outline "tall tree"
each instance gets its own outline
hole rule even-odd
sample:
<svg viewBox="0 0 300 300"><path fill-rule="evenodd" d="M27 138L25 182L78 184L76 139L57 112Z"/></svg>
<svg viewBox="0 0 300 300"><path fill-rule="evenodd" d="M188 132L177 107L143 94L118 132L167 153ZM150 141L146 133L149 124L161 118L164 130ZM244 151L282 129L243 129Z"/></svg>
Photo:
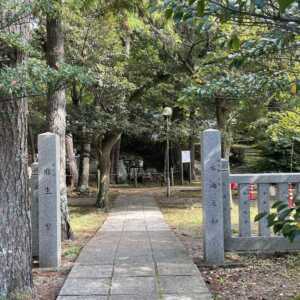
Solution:
<svg viewBox="0 0 300 300"><path fill-rule="evenodd" d="M31 232L30 209L28 194L27 163L27 99L13 94L2 93L0 86L0 138L2 142L0 146L0 251L0 298L19 299L31 299L32 288L31 257ZM30 6L30 0L22 1L15 1L10 8L11 1L2 1L0 5L1 16L1 25L0 33L5 36L10 35L19 39L19 45L25 45L30 36L30 18L22 14L25 5ZM0 72L7 68L17 69L23 62L25 58L22 50L9 44L1 43L0 62ZM18 23L11 20L19 20Z"/></svg>
<svg viewBox="0 0 300 300"><path fill-rule="evenodd" d="M47 102L48 100L48 113L47 115L48 127L50 131L57 134L60 139L60 188L62 220L62 238L71 238L72 233L67 202L66 171L66 148L65 144L66 126L66 100L65 87L50 83L48 86ZM48 66L56 70L60 68L64 61L64 35L62 25L62 18L58 7L61 6L61 1L52 0L50 3L52 7L47 13L47 19L46 23L47 36L46 53Z"/></svg>

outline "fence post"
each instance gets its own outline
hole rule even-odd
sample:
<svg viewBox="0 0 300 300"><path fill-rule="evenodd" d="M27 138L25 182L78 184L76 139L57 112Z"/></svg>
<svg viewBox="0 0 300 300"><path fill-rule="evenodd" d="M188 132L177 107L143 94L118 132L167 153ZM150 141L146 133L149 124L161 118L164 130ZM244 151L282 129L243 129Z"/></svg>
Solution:
<svg viewBox="0 0 300 300"><path fill-rule="evenodd" d="M38 136L38 146L39 162L38 166L39 174L39 261L40 267L59 267L61 259L61 219L60 196L60 156L59 137L55 134L47 132Z"/></svg>
<svg viewBox="0 0 300 300"><path fill-rule="evenodd" d="M224 264L224 236L223 213L221 165L221 136L219 130L210 129L203 131L202 138L202 188L203 210L204 249L204 259L208 264L219 265Z"/></svg>
<svg viewBox="0 0 300 300"><path fill-rule="evenodd" d="M231 197L230 182L229 177L230 175L229 164L228 160L224 159L221 160L222 178L222 184L223 204L223 212L224 232L224 240L231 238L232 234L231 221Z"/></svg>
<svg viewBox="0 0 300 300"><path fill-rule="evenodd" d="M296 188L296 193L295 198L296 200L300 200L300 183L297 183Z"/></svg>

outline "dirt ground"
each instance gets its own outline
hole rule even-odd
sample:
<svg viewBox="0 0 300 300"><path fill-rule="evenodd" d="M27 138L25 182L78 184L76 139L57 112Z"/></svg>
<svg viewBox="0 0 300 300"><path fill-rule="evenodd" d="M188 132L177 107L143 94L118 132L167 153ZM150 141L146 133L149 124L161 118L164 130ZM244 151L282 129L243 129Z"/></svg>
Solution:
<svg viewBox="0 0 300 300"><path fill-rule="evenodd" d="M72 267L75 260L80 252L81 249L102 225L106 218L106 214L101 210L96 209L95 205L95 194L88 195L86 194L81 196L74 194L73 197L69 197L71 224L74 234L74 239L69 241L62 242L62 261L61 266L58 270L54 269L41 269L34 263L33 275L35 294L35 300L55 300L63 284L65 279Z"/></svg>
<svg viewBox="0 0 300 300"><path fill-rule="evenodd" d="M218 267L213 268L206 266L203 261L202 240L201 226L202 220L202 212L200 198L200 192L196 191L176 191L170 199L163 196L156 196L161 208L167 221L178 237L183 243L196 263L215 299L241 300L248 299L266 300L287 299L300 300L300 252L290 255L286 254L276 255L239 255L236 253L227 253L226 258L227 266L222 268Z"/></svg>

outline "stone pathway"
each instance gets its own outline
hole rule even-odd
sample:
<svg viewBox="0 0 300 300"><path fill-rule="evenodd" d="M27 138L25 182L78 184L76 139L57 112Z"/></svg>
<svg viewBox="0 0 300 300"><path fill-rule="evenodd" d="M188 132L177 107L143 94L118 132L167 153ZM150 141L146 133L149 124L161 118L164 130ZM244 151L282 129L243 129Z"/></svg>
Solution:
<svg viewBox="0 0 300 300"><path fill-rule="evenodd" d="M61 290L58 300L139 300L156 300L160 299L171 300L192 300L197 299L206 300L212 298L199 271L188 255L182 244L164 221L163 216L152 196L148 195L119 196L115 203L114 207L102 227L83 249Z"/></svg>

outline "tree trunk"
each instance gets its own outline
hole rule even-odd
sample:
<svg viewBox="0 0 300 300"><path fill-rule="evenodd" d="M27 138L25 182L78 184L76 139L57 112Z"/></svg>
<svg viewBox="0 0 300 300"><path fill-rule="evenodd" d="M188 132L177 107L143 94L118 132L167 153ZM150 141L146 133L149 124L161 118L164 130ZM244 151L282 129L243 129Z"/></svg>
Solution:
<svg viewBox="0 0 300 300"><path fill-rule="evenodd" d="M97 197L97 204L96 202L97 207L109 209L109 199L108 195L110 182L110 170L111 164L110 153L108 152L102 152L102 155L100 155L98 163L99 163L100 175L100 182L99 191Z"/></svg>
<svg viewBox="0 0 300 300"><path fill-rule="evenodd" d="M30 164L36 161L36 151L34 137L32 130L32 126L29 122L28 126L28 130L29 142L31 149L30 153L31 155L31 161L29 161L29 165Z"/></svg>
<svg viewBox="0 0 300 300"><path fill-rule="evenodd" d="M190 135L189 141L189 145L191 157L191 179L194 180L196 179L195 164L195 145L193 139L192 135L191 137Z"/></svg>
<svg viewBox="0 0 300 300"><path fill-rule="evenodd" d="M111 159L110 174L110 182L114 184L116 183L115 176L115 172L114 174L115 168L115 162L116 164L115 160L116 144L115 144L112 149L111 154L110 161Z"/></svg>
<svg viewBox="0 0 300 300"><path fill-rule="evenodd" d="M121 138L120 138L113 147L112 151L111 160L111 179L113 183L118 183L119 164L120 154Z"/></svg>
<svg viewBox="0 0 300 300"><path fill-rule="evenodd" d="M48 93L47 97L48 103L48 127L50 131L56 134L60 137L60 184L62 227L62 239L68 239L72 237L72 233L67 202L66 172L66 157L65 142L66 120L66 99L64 87L59 87L52 84L48 85ZM58 69L61 63L63 63L64 57L64 40L62 28L62 23L60 17L56 15L55 16L51 14L47 16L47 62L50 68Z"/></svg>
<svg viewBox="0 0 300 300"><path fill-rule="evenodd" d="M230 153L231 147L231 143L232 139L230 129L228 125L227 127L228 114L229 110L226 104L226 99L222 98L217 98L215 99L216 111L216 116L218 129L221 131L222 137L222 157L228 160L229 160Z"/></svg>
<svg viewBox="0 0 300 300"><path fill-rule="evenodd" d="M71 180L71 189L77 188L78 184L78 170L74 152L73 143L73 139L72 134L68 134L67 136L66 134L66 150L69 163L70 174L72 179Z"/></svg>
<svg viewBox="0 0 300 300"><path fill-rule="evenodd" d="M88 190L89 186L89 182L90 164L90 159L91 147L91 143L86 141L83 141L81 147L80 160L81 158L81 170L80 181L79 190L82 192L84 192Z"/></svg>
<svg viewBox="0 0 300 300"><path fill-rule="evenodd" d="M2 102L0 97L0 140L6 143L0 143L0 214L1 216L0 227L0 297L5 296L13 298L13 294L31 293L32 284L31 265L31 232L30 207L28 195L27 162L27 105L25 99L20 99Z"/></svg>
<svg viewBox="0 0 300 300"><path fill-rule="evenodd" d="M118 183L119 176L119 164L120 158L121 142L121 137L120 137L115 145L115 167L114 171L115 175L115 180L118 185L119 181Z"/></svg>
<svg viewBox="0 0 300 300"><path fill-rule="evenodd" d="M99 138L97 148L98 146L98 161L100 172L100 185L98 193L97 198L96 206L100 208L110 209L109 197L108 196L110 180L111 155L112 148L115 144L121 137L121 133L117 132L118 133L108 133L103 137Z"/></svg>
<svg viewBox="0 0 300 300"><path fill-rule="evenodd" d="M30 207L28 191L27 157L28 153L27 148L27 100L19 98L14 99L7 95L0 95L0 139L2 142L0 144L0 299L32 299L32 277L31 266L32 260ZM2 44L2 49L10 60L7 64L13 67L22 62L24 56L18 50L9 48L5 49ZM25 40L29 38L29 27L26 19L22 19L22 25L15 24L8 29L11 32L21 34ZM1 17L5 16L7 12L1 11ZM11 18L13 12L9 12ZM4 23L5 18L1 19Z"/></svg>
<svg viewBox="0 0 300 300"><path fill-rule="evenodd" d="M196 110L192 109L190 111L190 129L191 131L189 137L189 145L191 160L190 170L191 172L191 180L195 180L196 179L195 164L195 149L194 138L195 134L194 131L195 115L195 111Z"/></svg>

